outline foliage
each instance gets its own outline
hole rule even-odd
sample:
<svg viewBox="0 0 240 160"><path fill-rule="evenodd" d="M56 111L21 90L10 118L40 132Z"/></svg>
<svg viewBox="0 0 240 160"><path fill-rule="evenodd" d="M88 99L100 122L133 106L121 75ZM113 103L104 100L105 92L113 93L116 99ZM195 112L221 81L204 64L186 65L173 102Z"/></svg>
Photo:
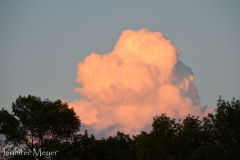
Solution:
<svg viewBox="0 0 240 160"><path fill-rule="evenodd" d="M134 135L135 144L134 148L136 152L138 159L176 159L180 160L193 159L240 159L240 100L235 101L234 98L231 103L223 101L220 96L220 98L218 101L217 107L214 114L210 114L206 117L201 120L197 117L189 115L181 122L176 123L174 119L171 119L164 114L157 116L153 118L153 130L149 133L143 132L135 137Z"/></svg>
<svg viewBox="0 0 240 160"><path fill-rule="evenodd" d="M5 134L6 140L14 145L25 144L27 148L36 147L43 147L47 150L57 150L58 154L50 159L63 160L76 160L80 159L89 160L156 160L185 160L214 159L218 160L227 159L240 159L240 101L233 99L230 103L219 98L215 112L201 119L193 115L187 115L184 119L177 122L169 117L165 114L153 117L152 129L151 133L143 132L132 137L119 131L115 136L111 136L105 139L96 139L93 135L89 135L87 130L82 134L78 133L80 122L73 110L68 108L67 104L60 101L52 102L48 100L41 101L38 97L30 96L28 97L19 97L13 105L13 115L4 110L0 111L0 133ZM27 157L15 156L9 158L18 159L26 159Z"/></svg>
<svg viewBox="0 0 240 160"><path fill-rule="evenodd" d="M12 114L3 108L0 112L0 134L4 134L6 138L6 142L10 142L15 146L19 145L25 149L33 152L33 148L39 148L43 147L43 143L47 140L64 141L71 141L75 132L79 131L80 121L78 117L74 112L73 108L69 108L67 104L59 100L53 102L47 99L42 101L40 98L34 96L30 96L24 97L19 96L14 104L12 103Z"/></svg>

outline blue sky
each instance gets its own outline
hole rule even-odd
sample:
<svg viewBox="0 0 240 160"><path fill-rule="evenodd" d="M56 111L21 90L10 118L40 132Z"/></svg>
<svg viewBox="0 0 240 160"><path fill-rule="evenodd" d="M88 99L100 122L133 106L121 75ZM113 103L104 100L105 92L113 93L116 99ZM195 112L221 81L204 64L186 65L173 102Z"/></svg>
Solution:
<svg viewBox="0 0 240 160"><path fill-rule="evenodd" d="M138 30L142 28L147 28L153 31L160 31L176 46L180 49L181 53L179 59L192 69L202 105L215 106L219 95L223 95L223 99L230 100L234 97L239 99L240 91L240 75L239 71L240 67L240 30L240 1L216 1L206 2L200 1L196 2L190 1L76 1L36 1L25 0L21 1L0 1L0 74L1 78L0 83L0 106L10 110L12 102L20 95L35 95L43 99L48 98L51 100L64 99L68 101L79 99L79 95L72 90L80 85L76 83L76 72L78 62L83 61L86 56L93 52L100 53L106 53L112 51L122 31L127 29Z"/></svg>

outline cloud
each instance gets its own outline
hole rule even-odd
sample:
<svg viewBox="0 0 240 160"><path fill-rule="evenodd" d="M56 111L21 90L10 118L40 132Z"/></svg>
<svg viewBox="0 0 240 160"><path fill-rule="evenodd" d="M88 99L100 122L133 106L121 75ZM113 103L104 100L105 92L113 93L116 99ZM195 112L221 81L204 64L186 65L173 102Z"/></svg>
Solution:
<svg viewBox="0 0 240 160"><path fill-rule="evenodd" d="M165 38L163 34L159 32L152 32L147 29L142 29L138 31L132 30L127 30L123 31L113 51L102 55L93 53L86 57L83 62L79 62L77 72L78 75L76 81L82 86L74 89L75 91L85 98L69 102L69 106L74 108L81 119L85 127L97 134L102 135L114 135L118 130L126 133L137 134L142 130L147 128L151 125L153 116L165 113L170 117L181 118L189 114L202 116L214 110L207 107L202 108L200 105L200 99L195 85L193 71L177 58L180 53L179 49L172 45L171 41Z"/></svg>

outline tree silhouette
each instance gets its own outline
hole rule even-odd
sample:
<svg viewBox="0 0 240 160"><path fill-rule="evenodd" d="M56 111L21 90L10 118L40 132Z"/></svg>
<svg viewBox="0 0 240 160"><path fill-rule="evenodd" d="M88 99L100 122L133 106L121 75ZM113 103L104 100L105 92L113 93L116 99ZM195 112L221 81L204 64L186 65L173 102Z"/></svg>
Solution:
<svg viewBox="0 0 240 160"><path fill-rule="evenodd" d="M111 136L105 139L96 139L93 135L89 135L87 129L83 134L79 133L80 121L74 112L72 108L68 108L68 105L58 100L54 102L47 100L42 100L34 96L22 97L20 96L12 106L12 114L3 108L0 112L0 134L4 134L6 138L5 142L8 142L14 146L21 145L29 150L42 147L49 151L54 150L59 151L56 156L51 157L52 160L76 160L80 159L93 160L128 160L143 160L147 159L152 160L160 159L174 160L172 159L184 160L189 159L193 160L206 159L240 159L240 101L234 99L230 102L222 100L220 96L215 113L211 113L201 119L197 116L191 115L186 116L183 120L176 121L165 114L153 117L152 131L149 133L143 131L132 138L127 134L118 131L115 136ZM36 157L17 156L13 156L12 159L35 159ZM37 157L39 160L44 157Z"/></svg>
<svg viewBox="0 0 240 160"><path fill-rule="evenodd" d="M16 146L17 144L27 150L29 150L33 153L33 148L42 148L44 141L49 140L62 141L71 141L74 135L79 129L81 123L78 117L74 112L73 108L69 108L67 104L59 100L53 102L47 99L43 100L37 97L29 95L30 96L24 97L19 96L16 101L12 103L12 115L7 110L3 109L0 112L0 134L4 134L6 138L5 142L9 142Z"/></svg>

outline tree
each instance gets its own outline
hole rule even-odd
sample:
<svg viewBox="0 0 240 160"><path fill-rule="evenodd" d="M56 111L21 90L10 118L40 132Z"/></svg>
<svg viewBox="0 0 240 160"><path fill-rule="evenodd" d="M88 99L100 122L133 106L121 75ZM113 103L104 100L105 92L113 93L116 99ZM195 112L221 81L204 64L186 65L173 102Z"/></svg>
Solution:
<svg viewBox="0 0 240 160"><path fill-rule="evenodd" d="M208 116L203 119L204 125L203 124L204 129L208 132L208 140L206 144L207 145L201 145L194 153L192 157L192 159L240 159L240 105L240 101L234 99L230 102L223 100L220 95L219 101L218 99L217 107L215 111L215 114L208 114Z"/></svg>
<svg viewBox="0 0 240 160"><path fill-rule="evenodd" d="M240 101L234 99L230 102L223 100L220 95L219 101L218 99L217 107L215 111L217 113L213 114L209 114L208 116L213 126L212 129L212 133L211 146L219 150L218 155L219 159L240 159Z"/></svg>
<svg viewBox="0 0 240 160"><path fill-rule="evenodd" d="M32 96L30 95L26 97L19 96L16 101L12 103L12 114L3 108L0 112L0 134L4 134L6 138L5 142L10 143L14 145L18 145L32 151L33 154L33 148L41 148L44 141L49 140L53 140L61 142L67 141L71 141L74 135L79 129L81 123L79 117L75 113L73 109L68 107L67 103L63 102L59 100L53 102L47 99L42 101L39 97Z"/></svg>
<svg viewBox="0 0 240 160"><path fill-rule="evenodd" d="M69 143L58 143L50 141L44 141L48 144L44 145L47 146L50 151L52 149L48 147L52 147L59 148L59 151L57 155L53 157L53 160L70 160L68 159L75 160L81 159L88 160L134 160L138 158L135 155L135 153L132 148L132 139L127 135L121 132L117 132L117 136L111 136L106 139L101 139L97 140L93 135L89 135L87 130L85 130L84 134L75 134L73 142Z"/></svg>
<svg viewBox="0 0 240 160"><path fill-rule="evenodd" d="M154 130L149 133L143 132L140 135L134 136L134 140L136 141L134 147L135 148L138 159L147 159L151 160L164 159L173 159L173 148L173 142L176 138L176 134L175 136L177 124L175 123L175 119L171 119L164 114L160 115L162 116L156 116L152 119L154 120L152 125Z"/></svg>
<svg viewBox="0 0 240 160"><path fill-rule="evenodd" d="M188 115L183 121L182 124L179 124L177 130L177 138L175 139L173 147L174 147L176 155L175 156L176 159L180 159L184 160L189 158L193 156L191 155L202 146L205 146L209 139L209 130L207 130L203 123L205 121L199 120L199 117L192 116Z"/></svg>
<svg viewBox="0 0 240 160"><path fill-rule="evenodd" d="M111 159L118 160L131 160L136 159L135 153L134 152L131 147L132 145L132 139L127 135L121 132L117 132L117 135L112 137L113 136L111 136L106 139L104 139L96 140L94 136L92 134L89 138L87 130L84 135L79 135L79 139L76 141L75 145L75 149L79 154L78 159L93 160L113 160Z"/></svg>

